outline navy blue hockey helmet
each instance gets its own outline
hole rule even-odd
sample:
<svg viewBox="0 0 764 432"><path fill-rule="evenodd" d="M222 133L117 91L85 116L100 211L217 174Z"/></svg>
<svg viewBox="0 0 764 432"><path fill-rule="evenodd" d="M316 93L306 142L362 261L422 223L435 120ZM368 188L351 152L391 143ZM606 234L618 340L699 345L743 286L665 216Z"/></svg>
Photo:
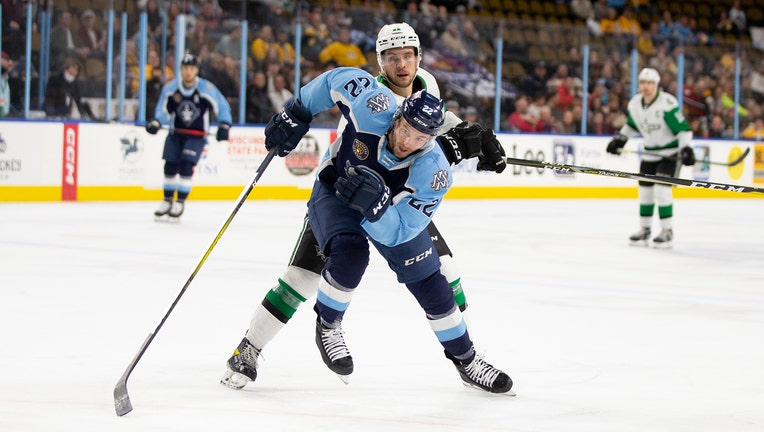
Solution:
<svg viewBox="0 0 764 432"><path fill-rule="evenodd" d="M403 101L399 110L400 115L413 127L419 131L434 136L443 124L444 120L444 102L440 99L429 93L425 90L422 90L413 94Z"/></svg>
<svg viewBox="0 0 764 432"><path fill-rule="evenodd" d="M196 56L188 52L186 52L183 57L181 61L181 65L194 66L198 66L198 62Z"/></svg>

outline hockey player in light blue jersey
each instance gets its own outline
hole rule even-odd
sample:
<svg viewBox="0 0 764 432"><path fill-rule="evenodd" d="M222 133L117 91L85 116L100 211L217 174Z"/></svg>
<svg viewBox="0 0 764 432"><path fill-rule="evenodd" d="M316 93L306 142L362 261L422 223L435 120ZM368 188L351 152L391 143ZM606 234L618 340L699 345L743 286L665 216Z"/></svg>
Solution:
<svg viewBox="0 0 764 432"><path fill-rule="evenodd" d="M454 363L464 383L493 393L507 393L513 384L508 375L490 365L475 353L466 325L447 281L440 271L440 263L431 238L426 229L451 184L450 164L434 137L442 125L444 114L442 101L424 91L417 92L398 105L392 92L361 69L339 68L320 75L300 90L300 97L285 105L280 115L275 116L265 129L267 148L277 147L279 156L284 156L294 149L308 129L312 116L337 104L347 121L336 141L332 143L320 165L308 207L309 221L317 241L327 260L321 273L318 297L314 308L317 313L316 342L326 365L346 382L353 369L353 360L343 338L342 318L369 262L369 241L373 244L424 309L429 322L448 358ZM242 387L256 376L258 350L245 337L229 361L223 383L234 388Z"/></svg>
<svg viewBox="0 0 764 432"><path fill-rule="evenodd" d="M198 76L198 64L195 56L187 52L181 62L181 79L175 79L167 83L163 88L158 101L153 118L147 122L145 128L151 134L156 134L164 123L169 125L170 131L165 141L163 152L164 166L164 199L154 214L157 219L162 219L166 216L176 221L183 212L185 201L191 191L194 168L202 155L210 125L210 113L215 113L219 125L216 135L218 141L228 140L232 120L230 107L227 101L214 84Z"/></svg>

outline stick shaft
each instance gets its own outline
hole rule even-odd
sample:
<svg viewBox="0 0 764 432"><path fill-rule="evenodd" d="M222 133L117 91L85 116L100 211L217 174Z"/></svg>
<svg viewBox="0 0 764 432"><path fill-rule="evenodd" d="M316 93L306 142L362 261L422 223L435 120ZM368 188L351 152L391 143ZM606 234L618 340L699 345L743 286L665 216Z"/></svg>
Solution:
<svg viewBox="0 0 764 432"><path fill-rule="evenodd" d="M212 242L204 253L199 259L184 285L179 292L155 329L149 334L117 383L114 389L114 397L115 409L118 416L123 416L133 410L127 389L127 382L133 370L171 313L182 297L220 239L251 192L276 153L278 146L274 146L269 152L258 168L253 179L242 191L231 212L218 231Z"/></svg>
<svg viewBox="0 0 764 432"><path fill-rule="evenodd" d="M714 190L721 190L730 192L745 193L760 193L764 194L764 189L746 186L718 183L704 182L674 177L659 176L650 174L624 172L604 169L554 163L532 160L506 157L507 164L521 165L538 168L548 169L565 173L570 172L596 175L637 180L669 185L675 185Z"/></svg>
<svg viewBox="0 0 764 432"><path fill-rule="evenodd" d="M703 160L698 161L695 163L703 163L711 165L725 166L730 167L735 166L739 164L743 161L750 151L750 146L744 150L742 154L732 161L728 162L707 161ZM622 152L632 154L640 154L656 156L662 157L666 158L667 157L655 152L640 150L631 150L623 149ZM667 156L670 158L675 158L679 157L675 155L676 156Z"/></svg>

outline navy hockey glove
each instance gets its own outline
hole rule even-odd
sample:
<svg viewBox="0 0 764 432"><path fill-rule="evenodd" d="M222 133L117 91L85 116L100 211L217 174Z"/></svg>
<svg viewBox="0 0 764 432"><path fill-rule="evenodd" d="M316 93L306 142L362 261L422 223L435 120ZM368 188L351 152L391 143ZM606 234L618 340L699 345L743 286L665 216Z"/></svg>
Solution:
<svg viewBox="0 0 764 432"><path fill-rule="evenodd" d="M608 144L606 150L609 153L619 155L621 154L622 150L626 143L629 138L619 133L614 136L612 140Z"/></svg>
<svg viewBox="0 0 764 432"><path fill-rule="evenodd" d="M219 141L227 141L229 138L229 132L231 125L226 123L220 123L216 134L216 140Z"/></svg>
<svg viewBox="0 0 764 432"><path fill-rule="evenodd" d="M373 223L379 220L390 205L390 191L380 176L369 168L362 166L351 166L347 168L348 179L341 177L337 179L334 186L336 190L335 195L342 201L348 204L349 207L362 213L366 219Z"/></svg>
<svg viewBox="0 0 764 432"><path fill-rule="evenodd" d="M438 141L446 157L450 164L455 165L459 163L463 160L475 157L480 154L482 127L477 123L470 124L464 121L437 138Z"/></svg>
<svg viewBox="0 0 764 432"><path fill-rule="evenodd" d="M501 173L505 170L507 165L506 160L506 155L505 151L492 130L490 129L483 131L481 137L481 154L478 156L479 160L477 166L477 171L493 171L497 173Z"/></svg>
<svg viewBox="0 0 764 432"><path fill-rule="evenodd" d="M161 127L161 123L157 120L155 119L151 119L146 123L145 128L147 132L153 135L153 134L157 134L157 133Z"/></svg>
<svg viewBox="0 0 764 432"><path fill-rule="evenodd" d="M280 114L274 115L266 126L265 131L265 143L266 149L270 151L273 147L278 147L278 155L283 157L296 148L303 136L308 132L312 118L311 114L302 104L300 100L292 99L285 103Z"/></svg>
<svg viewBox="0 0 764 432"><path fill-rule="evenodd" d="M683 147L680 152L681 161L683 165L687 166L691 166L695 164L696 160L693 149L689 147Z"/></svg>

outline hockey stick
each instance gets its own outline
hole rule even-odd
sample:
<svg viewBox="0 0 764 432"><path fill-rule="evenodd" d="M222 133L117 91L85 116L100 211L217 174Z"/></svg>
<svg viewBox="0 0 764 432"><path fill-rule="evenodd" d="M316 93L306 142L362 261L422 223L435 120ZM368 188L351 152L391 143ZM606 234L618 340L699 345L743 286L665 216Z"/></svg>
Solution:
<svg viewBox="0 0 764 432"><path fill-rule="evenodd" d="M733 160L728 162L721 162L711 161L699 160L695 163L703 163L711 165L715 165L731 167L735 166L741 163L750 152L750 146L744 150L742 154ZM632 150L622 149L622 153L636 154L640 154L656 156L662 157L666 158L668 156L664 156L658 153L648 151L640 150ZM675 158L678 156L669 156L669 158Z"/></svg>
<svg viewBox="0 0 764 432"><path fill-rule="evenodd" d="M747 193L759 193L764 194L764 189L746 186L734 185L729 184L704 182L674 177L659 176L650 174L636 173L631 173L605 169L553 163L524 159L519 159L507 157L505 161L509 164L520 165L538 168L543 168L565 173L580 173L645 181L662 184L671 185L676 185L714 190L721 190L730 192Z"/></svg>
<svg viewBox="0 0 764 432"><path fill-rule="evenodd" d="M187 135L198 136L202 137L212 135L211 133L205 131L179 128L163 128L165 129L169 129L170 132Z"/></svg>
<svg viewBox="0 0 764 432"><path fill-rule="evenodd" d="M278 150L278 146L274 146L269 152L258 168L253 179L244 189L239 196L233 209L218 231L215 237L205 252L199 259L194 269L155 329L149 334L132 360L118 381L114 389L114 399L116 414L121 417L132 411L132 406L127 388L127 382L131 373L166 320L175 307L226 230L251 192Z"/></svg>

